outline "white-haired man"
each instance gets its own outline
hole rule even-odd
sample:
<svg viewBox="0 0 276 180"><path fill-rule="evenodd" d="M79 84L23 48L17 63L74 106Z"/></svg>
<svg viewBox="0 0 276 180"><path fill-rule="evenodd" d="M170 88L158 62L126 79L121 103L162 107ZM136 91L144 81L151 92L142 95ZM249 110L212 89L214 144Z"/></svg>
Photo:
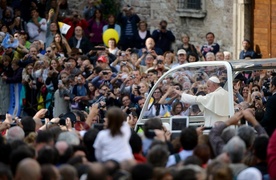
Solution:
<svg viewBox="0 0 276 180"><path fill-rule="evenodd" d="M181 95L181 101L185 103L192 104L198 104L201 111L204 111L205 121L205 126L213 126L213 124L217 121L224 121L228 119L229 117L229 105L228 92L225 90L220 86L220 82L218 78L214 76L213 76L208 79L207 84L208 94L205 96L196 96L184 93L178 90L174 90L177 94Z"/></svg>

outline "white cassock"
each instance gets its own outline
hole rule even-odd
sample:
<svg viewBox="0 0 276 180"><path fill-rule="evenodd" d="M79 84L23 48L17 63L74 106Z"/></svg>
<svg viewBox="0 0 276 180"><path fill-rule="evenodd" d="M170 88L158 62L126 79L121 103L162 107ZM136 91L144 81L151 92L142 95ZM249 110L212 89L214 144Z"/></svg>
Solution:
<svg viewBox="0 0 276 180"><path fill-rule="evenodd" d="M229 105L228 92L221 87L218 87L214 92L210 93L205 96L194 96L189 94L183 93L181 97L181 101L185 103L192 104L198 104L201 111L204 111L205 122L205 126L213 126L216 121L226 121L229 117Z"/></svg>

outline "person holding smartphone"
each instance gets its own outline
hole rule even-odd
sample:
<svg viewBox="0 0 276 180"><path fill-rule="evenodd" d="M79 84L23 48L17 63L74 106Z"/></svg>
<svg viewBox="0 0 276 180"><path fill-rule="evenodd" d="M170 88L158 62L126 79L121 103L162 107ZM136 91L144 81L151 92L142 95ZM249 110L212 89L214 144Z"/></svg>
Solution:
<svg viewBox="0 0 276 180"><path fill-rule="evenodd" d="M134 159L131 148L129 144L129 140L131 135L131 130L129 126L125 120L125 116L123 112L120 108L115 107L111 107L107 112L106 116L106 120L107 128L99 132L97 136L93 146L95 149L95 156L98 162L104 162L104 161L112 159L118 162L122 162L122 161Z"/></svg>

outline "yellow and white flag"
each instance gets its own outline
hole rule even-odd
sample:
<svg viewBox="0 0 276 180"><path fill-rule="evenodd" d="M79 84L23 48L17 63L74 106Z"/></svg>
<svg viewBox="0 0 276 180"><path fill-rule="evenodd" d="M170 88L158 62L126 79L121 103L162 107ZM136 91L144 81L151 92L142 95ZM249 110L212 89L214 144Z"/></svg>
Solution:
<svg viewBox="0 0 276 180"><path fill-rule="evenodd" d="M59 28L60 28L60 32L63 34L67 34L68 30L72 27L71 26L62 22L58 22Z"/></svg>

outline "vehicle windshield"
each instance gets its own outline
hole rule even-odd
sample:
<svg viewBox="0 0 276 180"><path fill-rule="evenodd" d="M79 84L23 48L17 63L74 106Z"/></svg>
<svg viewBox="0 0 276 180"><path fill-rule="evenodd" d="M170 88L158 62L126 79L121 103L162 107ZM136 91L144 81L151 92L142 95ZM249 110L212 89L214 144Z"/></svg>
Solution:
<svg viewBox="0 0 276 180"><path fill-rule="evenodd" d="M200 95L204 96L208 94L207 81L210 77L214 76L218 77L220 81L220 85L228 91L228 86L226 85L227 79L227 69L225 65L215 65L210 64L206 65L198 66L191 67L193 66L182 67L176 68L170 72L161 77L159 81L155 84L147 98L148 100L145 105L141 117L142 119L146 119L154 117L168 118L172 116L201 116L204 115L197 104L192 104L182 103L180 100L181 96L175 93L174 89L196 96Z"/></svg>

